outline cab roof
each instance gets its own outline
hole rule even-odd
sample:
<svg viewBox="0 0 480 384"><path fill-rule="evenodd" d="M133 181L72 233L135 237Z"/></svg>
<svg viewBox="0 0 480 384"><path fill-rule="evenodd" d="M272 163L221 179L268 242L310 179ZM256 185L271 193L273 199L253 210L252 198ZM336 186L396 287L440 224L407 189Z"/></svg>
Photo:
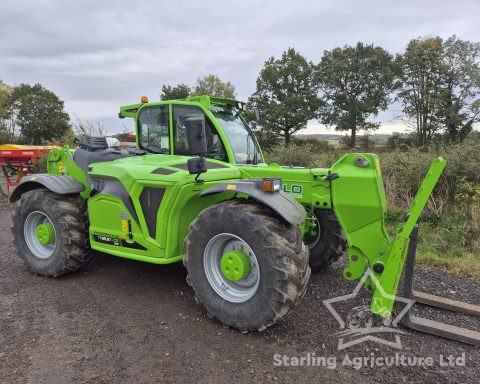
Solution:
<svg viewBox="0 0 480 384"><path fill-rule="evenodd" d="M179 101L195 103L203 105L205 109L210 109L211 105L222 106L228 108L237 108L243 110L245 105L244 102L233 99L227 98L213 97L205 95L200 96L194 96L182 99L169 100L163 101L159 101L167 104L172 102ZM147 103L141 103L124 106L120 107L119 117L122 118L128 117L135 118L137 112L140 107L146 104L158 104L158 102L151 103L145 102Z"/></svg>

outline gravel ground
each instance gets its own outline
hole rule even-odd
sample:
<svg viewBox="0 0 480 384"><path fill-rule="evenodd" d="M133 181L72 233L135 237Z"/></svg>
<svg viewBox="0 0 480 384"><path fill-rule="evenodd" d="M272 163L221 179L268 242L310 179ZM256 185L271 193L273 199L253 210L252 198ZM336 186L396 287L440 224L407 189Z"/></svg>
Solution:
<svg viewBox="0 0 480 384"><path fill-rule="evenodd" d="M284 322L262 333L244 334L225 328L205 315L201 308L195 305L193 294L185 282L186 273L181 265L155 266L100 254L82 271L57 279L37 277L28 273L16 253L9 228L10 207L0 207L0 383L145 383L196 382L200 383L249 382L281 382L384 383L478 383L480 374L480 353L478 348L409 330L400 326L401 349L369 341L338 351L339 324L323 304L323 300L352 292L356 284L343 282L340 262L325 273L314 275L302 302ZM432 293L480 304L480 282L433 271L417 270L415 287ZM371 357L390 357L395 355L399 357L432 357L432 366L408 366L370 367ZM456 316L423 307L415 310L423 315L480 330L480 321L466 316ZM325 366L277 366L274 356L305 357L309 353L324 358ZM357 298L347 301L335 309L343 315L347 309L367 303L368 294L360 292ZM460 359L457 366L444 366L449 355ZM383 340L395 341L395 333L378 334ZM362 356L368 359L366 365L353 367Z"/></svg>

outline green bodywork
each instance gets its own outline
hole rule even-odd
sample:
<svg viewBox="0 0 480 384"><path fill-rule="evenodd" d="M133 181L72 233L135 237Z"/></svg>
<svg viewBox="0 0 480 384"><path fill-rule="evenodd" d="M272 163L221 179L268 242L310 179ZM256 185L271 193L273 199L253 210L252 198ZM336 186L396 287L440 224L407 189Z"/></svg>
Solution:
<svg viewBox="0 0 480 384"><path fill-rule="evenodd" d="M121 257L159 264L166 264L180 261L184 255L184 241L188 234L190 225L202 210L217 202L232 198L248 198L242 195L227 192L201 197L201 192L216 184L254 178L282 178L283 190L303 205L307 212L307 219L300 226L303 234L309 231L316 231L309 214L314 208L334 210L348 243L347 255L349 263L342 273L346 280L360 280L368 266L375 280L368 278L365 287L373 292L372 311L383 316L389 316L393 306L408 247L410 234L434 187L446 163L442 158L436 158L408 213L409 217L405 223L401 223L393 240L388 234L385 228L386 199L378 157L374 154L346 154L330 168L300 168L264 163L262 153L258 151L256 164L238 164L235 159L235 153L222 126L212 112L213 107L240 109L244 106L235 100L214 98L200 96L187 99L129 105L120 108L120 117L135 118L137 133L137 147L142 148L138 118L140 112L146 108L169 106L169 153L128 157L107 162L90 164L89 174L92 179L117 180L128 193L137 217L133 217L123 201L117 196L101 192L91 197L92 185L88 185L83 171L73 161L74 150L67 147L52 149L48 159L48 170L50 174L71 175L86 186L81 196L88 200L88 211L90 223L90 239L92 249ZM190 175L185 166L189 157L175 154L175 147L172 109L178 106L197 106L215 128L228 156L228 161L208 159L211 169L201 175L202 183L195 182L195 175ZM145 213L142 208L141 195L145 188L163 189L164 193L156 215L155 231L150 230ZM248 268L239 254L232 255L232 263L238 267L242 277ZM154 172L160 168L167 171L163 174ZM222 269L227 265L227 259L222 260Z"/></svg>

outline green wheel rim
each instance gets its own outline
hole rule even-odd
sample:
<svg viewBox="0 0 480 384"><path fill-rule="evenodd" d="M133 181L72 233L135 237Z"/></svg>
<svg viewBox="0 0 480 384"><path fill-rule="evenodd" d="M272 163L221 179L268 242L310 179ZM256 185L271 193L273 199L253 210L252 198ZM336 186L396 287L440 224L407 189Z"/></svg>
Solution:
<svg viewBox="0 0 480 384"><path fill-rule="evenodd" d="M36 229L36 236L39 243L43 245L50 244L55 242L55 231L53 225L50 223L43 223L39 225L38 225Z"/></svg>
<svg viewBox="0 0 480 384"><path fill-rule="evenodd" d="M248 276L251 270L250 260L247 254L243 250L237 249L226 253L221 257L221 261L220 263L222 272L227 279L231 281L238 281L243 279Z"/></svg>

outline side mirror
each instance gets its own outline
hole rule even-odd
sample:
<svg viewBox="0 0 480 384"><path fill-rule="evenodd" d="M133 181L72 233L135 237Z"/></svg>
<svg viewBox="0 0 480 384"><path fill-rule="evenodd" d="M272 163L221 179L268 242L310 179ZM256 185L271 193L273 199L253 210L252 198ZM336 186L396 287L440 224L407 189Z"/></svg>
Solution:
<svg viewBox="0 0 480 384"><path fill-rule="evenodd" d="M255 115L255 119L257 123L260 123L261 122L261 118L259 109L257 108L255 108L254 111Z"/></svg>
<svg viewBox="0 0 480 384"><path fill-rule="evenodd" d="M190 155L201 155L207 151L207 146L205 130L205 122L203 118L195 117L187 118L185 121L186 132L189 150Z"/></svg>
<svg viewBox="0 0 480 384"><path fill-rule="evenodd" d="M194 158L188 159L187 163L188 165L188 170L190 174L198 174L198 175L202 173L207 172L207 164L204 158L202 157L196 157Z"/></svg>

